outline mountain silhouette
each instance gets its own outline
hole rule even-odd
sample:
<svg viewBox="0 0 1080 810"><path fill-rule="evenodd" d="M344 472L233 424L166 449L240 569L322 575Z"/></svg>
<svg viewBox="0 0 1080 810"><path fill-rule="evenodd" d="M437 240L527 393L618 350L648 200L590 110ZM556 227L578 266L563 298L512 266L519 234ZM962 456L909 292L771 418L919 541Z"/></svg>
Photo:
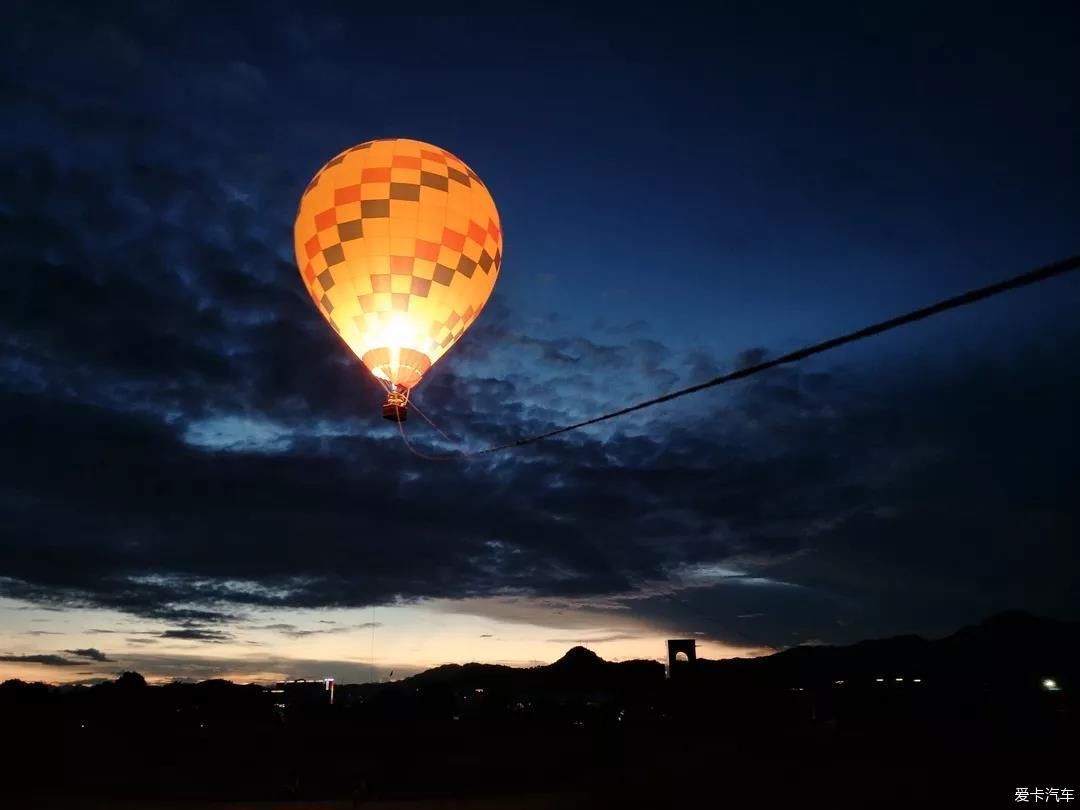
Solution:
<svg viewBox="0 0 1080 810"><path fill-rule="evenodd" d="M698 659L695 679L702 682L728 682L767 687L793 687L818 685L843 680L874 681L878 678L898 679L973 679L981 683L999 681L1029 681L1074 670L1073 653L1080 645L1080 623L1042 618L1016 611L1001 613L935 641L911 634L863 641L846 646L818 645L797 646L762 657L715 660ZM645 660L610 662L585 647L575 646L552 664L528 668L485 664L443 665L401 681L415 687L438 684L464 689L491 688L552 689L655 688L664 682L664 664Z"/></svg>
<svg viewBox="0 0 1080 810"><path fill-rule="evenodd" d="M399 681L403 686L416 688L447 687L462 690L490 689L542 691L546 689L560 690L649 688L658 686L664 680L664 666L657 661L635 660L620 662L607 662L593 651L581 646L575 646L554 663L528 668L517 668L504 665L472 663L462 665L454 664L442 665Z"/></svg>
<svg viewBox="0 0 1080 810"><path fill-rule="evenodd" d="M887 678L892 679L933 678L966 679L980 683L1038 680L1047 673L1075 670L1074 652L1080 642L1080 623L1040 618L1019 611L996 615L938 640L928 640L916 635L903 635L885 639L869 640L846 646L800 646L759 658L700 662L701 676L752 681L774 686L805 686L838 680Z"/></svg>
<svg viewBox="0 0 1080 810"><path fill-rule="evenodd" d="M606 662L596 653L583 646L574 646L565 655L549 666L563 670L570 670L589 671L598 667L602 667Z"/></svg>

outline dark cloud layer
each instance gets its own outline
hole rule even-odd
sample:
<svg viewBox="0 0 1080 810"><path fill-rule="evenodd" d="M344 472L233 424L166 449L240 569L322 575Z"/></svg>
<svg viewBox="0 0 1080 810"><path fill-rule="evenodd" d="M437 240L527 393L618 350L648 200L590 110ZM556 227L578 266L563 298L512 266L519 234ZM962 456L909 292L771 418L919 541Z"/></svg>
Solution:
<svg viewBox="0 0 1080 810"><path fill-rule="evenodd" d="M358 607L404 600L521 594L576 599L611 596L660 625L755 645L952 625L1007 606L1070 614L1077 610L1075 489L1080 456L1077 336L1023 331L1012 355L919 357L879 367L846 359L780 370L594 431L579 432L509 454L458 463L428 464L411 455L375 413L379 392L309 304L289 255L289 215L306 177L274 166L268 151L247 146L246 131L206 129L150 100L146 83L109 91L133 67L158 76L157 49L192 70L191 86L207 100L198 120L263 99L266 71L238 57L197 70L169 41L167 10L81 35L82 13L72 8L59 18L56 45L72 41L111 68L58 95L64 76L20 73L12 66L42 33L32 24L8 58L3 91L31 133L21 141L11 133L0 160L0 254L7 281L0 303L0 523L0 594L48 607L99 607L177 625L157 638L215 643L233 639L231 627L261 608ZM760 359L769 348L675 347L639 323L568 335L496 298L467 338L425 382L417 401L452 437L475 445L502 442ZM292 31L283 46L310 54L334 27L311 22ZM346 631L283 625L267 627L293 637ZM60 667L76 664L58 655L0 657ZM414 419L413 440L430 449L434 434ZM105 662L103 652L85 648L68 654Z"/></svg>
<svg viewBox="0 0 1080 810"><path fill-rule="evenodd" d="M0 662L17 663L24 663L39 664L45 666L63 667L80 666L82 662L66 659L61 656L49 654L31 654L29 655L0 655Z"/></svg>
<svg viewBox="0 0 1080 810"><path fill-rule="evenodd" d="M67 653L79 657L88 659L99 662L112 662L115 660L109 658L105 653L95 648L84 648L80 649L73 649L63 650Z"/></svg>
<svg viewBox="0 0 1080 810"><path fill-rule="evenodd" d="M226 641L232 638L232 635L223 631L201 628L188 627L184 628L166 630L160 634L160 638L167 639L174 639L196 641L204 641L218 643Z"/></svg>

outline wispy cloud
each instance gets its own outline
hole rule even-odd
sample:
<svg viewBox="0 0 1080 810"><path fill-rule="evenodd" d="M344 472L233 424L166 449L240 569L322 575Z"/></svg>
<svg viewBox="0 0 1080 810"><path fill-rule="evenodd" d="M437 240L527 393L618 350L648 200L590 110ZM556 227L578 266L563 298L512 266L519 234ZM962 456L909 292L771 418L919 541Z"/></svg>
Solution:
<svg viewBox="0 0 1080 810"><path fill-rule="evenodd" d="M80 657L89 659L100 662L112 662L116 659L111 659L103 652L95 648L84 648L80 649L68 649L63 652Z"/></svg>
<svg viewBox="0 0 1080 810"><path fill-rule="evenodd" d="M351 632L355 630L377 628L383 625L378 622L367 622L345 626L338 625L332 621L321 620L320 623L338 626L326 628L301 628L291 623L277 623L252 627L253 630L266 630L275 631L292 638L299 638L316 635L341 634Z"/></svg>
<svg viewBox="0 0 1080 810"><path fill-rule="evenodd" d="M159 634L161 639L172 639L198 641L204 641L214 643L219 643L227 641L233 638L232 634L224 631L204 628L192 628L169 629Z"/></svg>

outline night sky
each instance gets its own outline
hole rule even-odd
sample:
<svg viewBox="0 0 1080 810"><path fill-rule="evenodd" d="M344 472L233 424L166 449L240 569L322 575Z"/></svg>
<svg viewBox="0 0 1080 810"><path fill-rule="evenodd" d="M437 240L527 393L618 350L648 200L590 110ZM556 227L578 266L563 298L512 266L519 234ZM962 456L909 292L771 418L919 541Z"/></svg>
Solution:
<svg viewBox="0 0 1080 810"><path fill-rule="evenodd" d="M425 449L481 448L619 407L1076 253L1080 247L1080 32L1075 3L1009 16L943 14L938 4L867 4L827 13L815 4L711 18L625 14L587 18L373 18L358 3L224 4L234 12L197 13L186 3L7 2L0 14L0 252L6 277L0 319L0 677L76 682L134 668L153 678L326 676L357 682L455 661L550 662L579 642L610 659L659 658L664 638L696 636L707 658L910 632L935 636L1008 608L1078 618L1080 447L1080 278L1062 278L799 364L527 448L464 462L431 463L411 455L379 410L383 393L306 297L292 251L292 223L301 191L326 159L363 140L402 136L436 143L466 160L488 184L502 215L506 260L485 313L415 391L416 403L454 442L411 418L409 439Z"/></svg>

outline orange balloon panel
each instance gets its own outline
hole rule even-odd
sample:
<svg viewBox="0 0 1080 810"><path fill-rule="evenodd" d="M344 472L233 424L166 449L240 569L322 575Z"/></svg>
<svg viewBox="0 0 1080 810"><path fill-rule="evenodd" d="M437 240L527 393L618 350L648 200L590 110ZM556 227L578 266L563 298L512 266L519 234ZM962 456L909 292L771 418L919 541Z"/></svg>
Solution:
<svg viewBox="0 0 1080 810"><path fill-rule="evenodd" d="M488 189L465 163L442 148L405 138L364 142L337 155L318 172L302 196L294 230L296 256L303 280L318 309L367 367L380 379L409 388L455 343L483 309L493 289L502 260L502 234L497 210Z"/></svg>

